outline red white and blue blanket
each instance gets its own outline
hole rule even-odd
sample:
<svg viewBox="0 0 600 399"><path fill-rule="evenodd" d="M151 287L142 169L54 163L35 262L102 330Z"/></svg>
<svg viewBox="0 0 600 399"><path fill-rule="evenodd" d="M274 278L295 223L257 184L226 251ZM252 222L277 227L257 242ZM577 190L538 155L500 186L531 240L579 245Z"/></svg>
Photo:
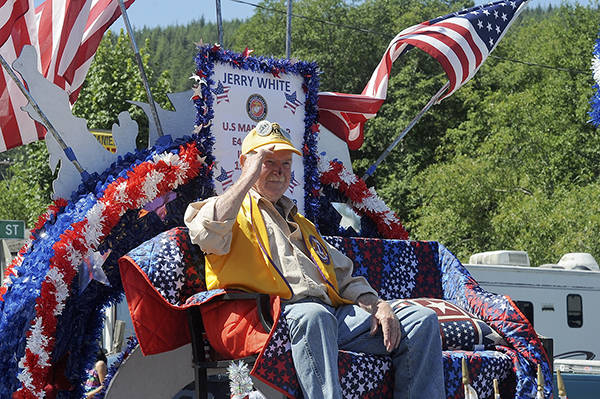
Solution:
<svg viewBox="0 0 600 399"><path fill-rule="evenodd" d="M548 359L533 328L509 298L484 291L474 280L454 255L439 243L358 238L326 237L328 241L355 261L354 275L364 275L383 298L439 298L452 306L440 306L441 301L430 301L440 314L448 316L454 304L470 317L457 317L440 326L441 334L450 337L454 330L472 328L482 338L476 347L474 341L465 342L467 350L462 350L456 342L443 353L447 398L462 398L461 358L467 359L472 384L482 398L493 394L493 378L499 379L503 397L527 398L535 397L537 364L541 364L546 383L545 390L546 396L550 395L552 382ZM192 306L204 305L224 294L224 290L206 291L203 280L203 258L199 248L190 243L186 228L177 228L165 232L146 242L120 260L121 275L141 349L147 354L170 350L189 342L186 309ZM277 312L274 316L275 323L270 333L263 335L264 341L251 374L292 398L302 396L293 366L286 322ZM339 362L340 377L345 397L381 398L392 397L392 383L391 360L385 357L340 351ZM480 327L485 323L496 338L486 340L489 331ZM205 325L208 331L214 330L218 333L223 326Z"/></svg>

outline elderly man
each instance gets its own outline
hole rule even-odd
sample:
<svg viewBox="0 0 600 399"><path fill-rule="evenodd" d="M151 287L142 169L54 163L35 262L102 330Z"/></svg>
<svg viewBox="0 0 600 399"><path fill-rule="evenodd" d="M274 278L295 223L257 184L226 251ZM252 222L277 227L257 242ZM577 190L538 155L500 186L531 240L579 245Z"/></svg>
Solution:
<svg viewBox="0 0 600 399"><path fill-rule="evenodd" d="M242 172L238 180L223 194L200 202L190 204L184 216L191 238L206 254L206 280L208 288L235 288L281 296L284 314L289 328L293 360L304 397L308 399L342 397L338 374L338 349L382 355L391 354L394 367L394 398L438 399L445 397L439 327L435 313L423 307L407 307L395 312L387 301L382 300L364 278L352 276L353 265L351 260L323 240L312 223L299 214L294 203L284 195L290 183L293 154L302 155L282 132L279 124L262 121L243 140L240 161Z"/></svg>

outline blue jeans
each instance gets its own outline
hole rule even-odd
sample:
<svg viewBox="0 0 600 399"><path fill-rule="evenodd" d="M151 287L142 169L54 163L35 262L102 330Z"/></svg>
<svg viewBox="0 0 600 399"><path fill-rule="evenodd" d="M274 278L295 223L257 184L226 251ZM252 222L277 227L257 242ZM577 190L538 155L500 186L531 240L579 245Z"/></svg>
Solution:
<svg viewBox="0 0 600 399"><path fill-rule="evenodd" d="M394 398L409 399L445 399L444 380L439 325L435 312L427 308L416 306L405 307L395 312L401 324L402 338L399 347L389 353L385 349L381 328L373 337L369 333L371 322L371 315L357 305L346 305L335 308L316 300L305 300L295 303L284 304L284 313L290 332L292 356L302 391L306 399L342 399L342 394L338 374L338 349L380 355L391 355L393 364L394 378Z"/></svg>

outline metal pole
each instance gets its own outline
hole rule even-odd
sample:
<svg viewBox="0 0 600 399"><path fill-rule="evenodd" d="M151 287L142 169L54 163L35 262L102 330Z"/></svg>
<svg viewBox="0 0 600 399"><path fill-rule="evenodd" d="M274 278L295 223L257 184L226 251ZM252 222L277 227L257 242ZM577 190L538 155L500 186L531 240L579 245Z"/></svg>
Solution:
<svg viewBox="0 0 600 399"><path fill-rule="evenodd" d="M218 40L220 45L223 46L223 30L222 21L221 6L221 2L220 0L216 0L216 14L217 20L218 36Z"/></svg>
<svg viewBox="0 0 600 399"><path fill-rule="evenodd" d="M152 95L145 72L139 50L134 37L133 31L131 27L126 8L123 0L117 0L119 4L128 35L129 36L141 76L148 99L152 115L157 128L157 130L159 137L163 137L163 130L158 115L155 102Z"/></svg>
<svg viewBox="0 0 600 399"><path fill-rule="evenodd" d="M373 165L369 167L365 174L363 175L362 179L365 180L369 177L374 173L376 169L395 147L403 138L414 126L427 111L436 103L441 96L449 87L450 83L448 81L429 101L425 106L413 119L409 124L402 132L399 136L397 136L393 143L388 146L385 151L381 154L377 160Z"/></svg>
<svg viewBox="0 0 600 399"><path fill-rule="evenodd" d="M41 118L43 123L54 138L67 157L73 164L82 177L85 178L89 175L81 166L76 157L72 148L68 147L56 129L41 109L36 101L31 95L24 85L14 72L11 67L1 54L0 57L0 62L10 76L15 82L20 90Z"/></svg>
<svg viewBox="0 0 600 399"><path fill-rule="evenodd" d="M292 0L287 0L287 12L286 33L286 58L289 59L291 58L291 38L292 16Z"/></svg>

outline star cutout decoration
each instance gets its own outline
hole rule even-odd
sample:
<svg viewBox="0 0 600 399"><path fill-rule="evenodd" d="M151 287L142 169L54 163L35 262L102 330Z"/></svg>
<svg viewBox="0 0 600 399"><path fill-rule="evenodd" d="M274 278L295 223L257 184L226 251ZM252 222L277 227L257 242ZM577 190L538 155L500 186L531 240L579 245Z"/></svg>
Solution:
<svg viewBox="0 0 600 399"><path fill-rule="evenodd" d="M360 232L361 224L360 217L352 208L352 207L345 203L335 202L330 203L335 209L342 217L340 222L340 226L344 228L352 227L358 234Z"/></svg>
<svg viewBox="0 0 600 399"><path fill-rule="evenodd" d="M111 286L105 273L102 267L111 252L110 248L107 252L101 253L98 251L92 251L86 256L78 267L79 275L79 294L81 294L87 287L92 280L95 280L107 286Z"/></svg>
<svg viewBox="0 0 600 399"><path fill-rule="evenodd" d="M243 52L242 55L244 58L245 59L249 57L251 53L255 52L253 51L255 50L251 50L247 47L246 47Z"/></svg>
<svg viewBox="0 0 600 399"><path fill-rule="evenodd" d="M190 100L195 100L199 99L203 97L202 92L202 86L200 85L196 85L192 87L193 91L193 95L190 98Z"/></svg>

